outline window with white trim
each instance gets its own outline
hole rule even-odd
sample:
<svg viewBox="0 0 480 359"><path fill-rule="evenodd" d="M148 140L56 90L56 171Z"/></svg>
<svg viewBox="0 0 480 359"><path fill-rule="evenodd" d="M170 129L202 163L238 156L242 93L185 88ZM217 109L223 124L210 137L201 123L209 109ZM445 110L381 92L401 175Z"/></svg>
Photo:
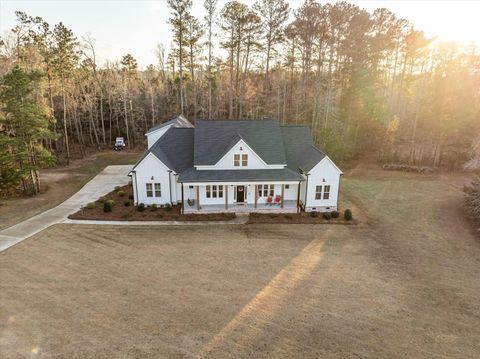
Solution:
<svg viewBox="0 0 480 359"><path fill-rule="evenodd" d="M161 183L154 183L154 189L155 197L161 197Z"/></svg>
<svg viewBox="0 0 480 359"><path fill-rule="evenodd" d="M326 185L324 186L323 199L325 200L329 199L330 189L330 185Z"/></svg>
<svg viewBox="0 0 480 359"><path fill-rule="evenodd" d="M206 188L206 198L223 198L223 194L224 188L223 190L223 185L218 185L220 186L214 185L207 185Z"/></svg>
<svg viewBox="0 0 480 359"><path fill-rule="evenodd" d="M152 183L146 183L146 193L147 197L153 197L153 188Z"/></svg>
<svg viewBox="0 0 480 359"><path fill-rule="evenodd" d="M269 185L267 184L263 185L258 185L258 197L263 197L274 196L274 185L272 184Z"/></svg>
<svg viewBox="0 0 480 359"><path fill-rule="evenodd" d="M248 154L242 154L242 167L247 167L248 165Z"/></svg>
<svg viewBox="0 0 480 359"><path fill-rule="evenodd" d="M235 167L239 167L240 165L240 154L234 154L234 165Z"/></svg>
<svg viewBox="0 0 480 359"><path fill-rule="evenodd" d="M321 185L317 185L315 191L315 200L321 200L322 198L322 187Z"/></svg>

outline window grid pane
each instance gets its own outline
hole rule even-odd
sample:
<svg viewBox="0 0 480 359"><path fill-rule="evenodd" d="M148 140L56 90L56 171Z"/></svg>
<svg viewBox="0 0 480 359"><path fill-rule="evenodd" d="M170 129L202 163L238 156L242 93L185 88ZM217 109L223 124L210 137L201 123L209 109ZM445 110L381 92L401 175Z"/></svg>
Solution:
<svg viewBox="0 0 480 359"><path fill-rule="evenodd" d="M264 197L267 197L268 195L268 185L264 185L263 188Z"/></svg>
<svg viewBox="0 0 480 359"><path fill-rule="evenodd" d="M325 184L324 189L323 199L329 199L330 189L330 185L326 185Z"/></svg>
<svg viewBox="0 0 480 359"><path fill-rule="evenodd" d="M208 184L206 187L206 196L207 198L211 198L211 188Z"/></svg>
<svg viewBox="0 0 480 359"><path fill-rule="evenodd" d="M242 166L244 167L248 166L248 154L243 154L242 157Z"/></svg>
<svg viewBox="0 0 480 359"><path fill-rule="evenodd" d="M315 197L316 200L321 200L322 198L322 186L316 186Z"/></svg>
<svg viewBox="0 0 480 359"><path fill-rule="evenodd" d="M155 192L155 197L161 197L161 185L160 183L156 183L154 184Z"/></svg>
<svg viewBox="0 0 480 359"><path fill-rule="evenodd" d="M236 167L240 166L240 156L239 154L235 154L234 157L234 166Z"/></svg>
<svg viewBox="0 0 480 359"><path fill-rule="evenodd" d="M219 198L223 198L223 185L222 185L218 187L218 196Z"/></svg>
<svg viewBox="0 0 480 359"><path fill-rule="evenodd" d="M272 196L273 198L274 194L274 185L272 185L274 184L270 185L270 189L269 196Z"/></svg>
<svg viewBox="0 0 480 359"><path fill-rule="evenodd" d="M151 185L151 183L147 183L146 186L146 191L147 197L153 197L152 183Z"/></svg>

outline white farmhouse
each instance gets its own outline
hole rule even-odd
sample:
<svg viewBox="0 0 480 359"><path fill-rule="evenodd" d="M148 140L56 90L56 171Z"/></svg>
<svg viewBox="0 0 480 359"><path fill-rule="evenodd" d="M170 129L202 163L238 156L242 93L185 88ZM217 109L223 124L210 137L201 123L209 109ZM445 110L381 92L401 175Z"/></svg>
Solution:
<svg viewBox="0 0 480 359"><path fill-rule="evenodd" d="M337 209L339 185L342 172L329 157L314 147L308 127L302 126L281 126L278 121L269 119L259 120L196 120L194 127L183 115L153 128L147 132L148 149L130 172L132 179L135 205L142 203L149 205L182 204L182 213L241 211L278 211L282 212L311 211L332 211Z"/></svg>

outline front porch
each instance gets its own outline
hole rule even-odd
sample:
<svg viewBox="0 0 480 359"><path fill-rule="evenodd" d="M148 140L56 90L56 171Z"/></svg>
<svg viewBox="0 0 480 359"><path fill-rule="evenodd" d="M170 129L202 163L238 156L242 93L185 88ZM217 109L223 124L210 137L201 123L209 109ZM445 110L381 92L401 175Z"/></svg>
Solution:
<svg viewBox="0 0 480 359"><path fill-rule="evenodd" d="M195 202L192 206L185 202L184 211L185 214L190 213L218 213L223 212L248 213L253 212L276 213L293 213L297 212L297 201L293 200L284 200L283 207L279 204L271 204L257 203L255 208L255 204L245 203L237 203L229 204L227 209L225 205L217 204L200 204L199 208L198 210Z"/></svg>
<svg viewBox="0 0 480 359"><path fill-rule="evenodd" d="M182 204L183 213L248 212L262 212L293 213L297 212L299 198L300 182L288 182L272 181L269 183L247 183L243 182L231 183L195 183L181 184L183 205Z"/></svg>

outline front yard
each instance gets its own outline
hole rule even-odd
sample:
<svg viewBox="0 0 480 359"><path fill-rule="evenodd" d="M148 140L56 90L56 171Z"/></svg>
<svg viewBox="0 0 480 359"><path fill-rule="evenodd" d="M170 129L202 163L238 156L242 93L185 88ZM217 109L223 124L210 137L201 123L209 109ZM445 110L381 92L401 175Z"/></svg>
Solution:
<svg viewBox="0 0 480 359"><path fill-rule="evenodd" d="M480 241L462 214L462 177L447 175L418 175L360 168L349 173L342 183L342 202L364 216L356 226L294 225L268 224L208 226L128 226L56 225L0 254L0 357L15 358L331 358L480 358L480 280Z"/></svg>

